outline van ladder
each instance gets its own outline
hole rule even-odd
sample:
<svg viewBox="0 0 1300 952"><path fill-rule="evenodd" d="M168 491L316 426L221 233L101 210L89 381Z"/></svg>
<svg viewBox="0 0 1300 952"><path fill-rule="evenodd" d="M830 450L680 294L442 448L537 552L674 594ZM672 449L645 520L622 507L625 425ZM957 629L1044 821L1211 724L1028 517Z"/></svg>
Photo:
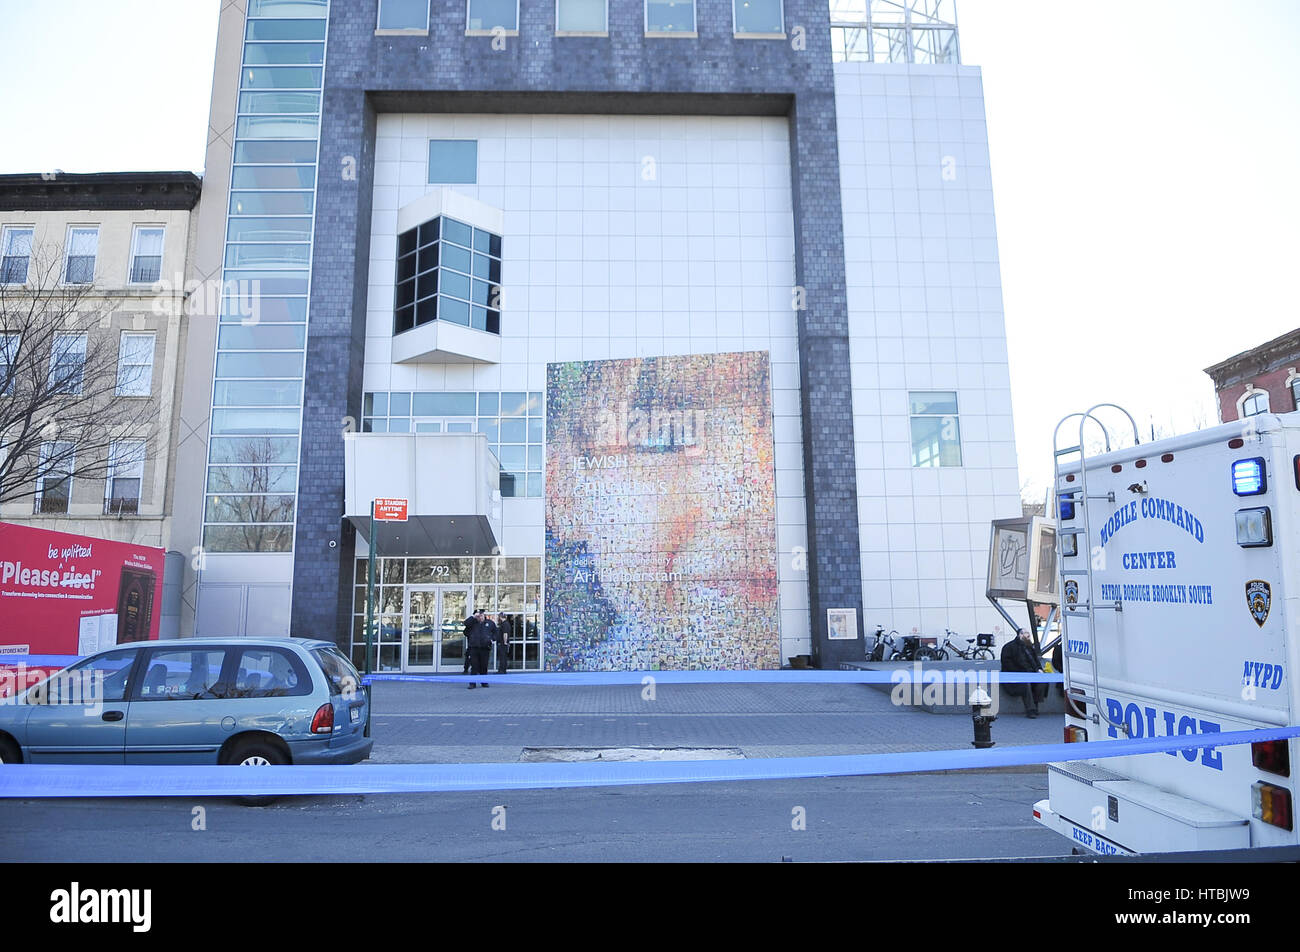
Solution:
<svg viewBox="0 0 1300 952"><path fill-rule="evenodd" d="M1101 403L1082 413L1069 414L1058 423L1053 437L1054 459L1053 504L1057 523L1056 543L1059 578L1060 618L1064 683L1067 701L1078 700L1089 705L1086 719L1097 725L1103 720L1128 736L1126 724L1110 720L1101 703L1098 670L1098 649L1094 621L1097 611L1122 611L1122 602L1098 603L1094 598L1093 560L1091 549L1091 527L1088 500L1103 500L1113 505L1116 501L1115 493L1089 494L1087 488L1086 448L1084 438L1085 426L1090 419L1101 428L1106 453L1112 449L1109 429L1093 414L1099 409L1110 407L1122 412L1132 426L1135 446L1140 442L1137 424L1128 412L1115 404ZM1070 675L1070 659L1087 660L1092 673L1090 694L1083 686L1075 686ZM1076 542L1076 558L1083 558L1084 569L1065 569L1062 540L1068 535L1083 539L1082 547ZM1087 644L1092 654L1071 650L1076 639L1070 639L1069 629L1072 618L1077 626L1087 625ZM1061 447L1059 442L1062 426L1075 417L1080 418L1077 445ZM1078 462L1078 486L1067 481L1061 469ZM1061 510L1063 505L1074 505L1074 526L1065 528ZM1067 603L1067 582L1077 580L1077 602Z"/></svg>

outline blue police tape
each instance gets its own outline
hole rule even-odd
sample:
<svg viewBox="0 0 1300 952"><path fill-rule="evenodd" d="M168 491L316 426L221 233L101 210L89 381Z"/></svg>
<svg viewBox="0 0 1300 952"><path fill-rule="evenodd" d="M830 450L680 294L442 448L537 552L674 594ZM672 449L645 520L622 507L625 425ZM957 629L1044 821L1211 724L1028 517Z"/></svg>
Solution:
<svg viewBox="0 0 1300 952"><path fill-rule="evenodd" d="M1300 736L1300 727L1289 727L1146 739L880 754L710 761L430 764L363 764L348 766L276 766L235 770L220 766L106 766L18 765L0 766L0 798L150 797L155 796L247 796L465 792L846 777L1037 765L1056 761L1103 758L1225 746Z"/></svg>
<svg viewBox="0 0 1300 952"><path fill-rule="evenodd" d="M914 662L907 668L842 670L796 669L725 671L537 672L515 672L505 675L472 676L475 682L562 686L569 685L643 685L648 677L660 684L770 683L875 683L896 684L935 678L965 681L974 684L981 678L1004 684L1037 683L1062 683L1061 674L1002 672L993 667L936 667ZM463 683L470 677L463 674L398 674L377 673L363 676L363 682L396 681L446 683ZM36 655L0 655L0 667L23 664L29 667L67 666L81 659L77 656Z"/></svg>
<svg viewBox="0 0 1300 952"><path fill-rule="evenodd" d="M928 667L918 662L908 667L880 670L793 670L577 672L516 672L505 675L372 674L363 676L363 682L398 681L444 683L484 682L501 684L590 685L643 685L648 677L658 684L775 683L844 683L885 684L938 682L965 683L973 687L982 681L1006 684L1041 683L1062 683L1062 674L1003 672L993 668Z"/></svg>
<svg viewBox="0 0 1300 952"><path fill-rule="evenodd" d="M994 667L926 667L919 661L906 668L838 670L800 669L726 671L545 672L516 672L506 675L473 676L475 680L496 683L567 685L641 685L647 676L662 684L763 683L905 683L908 673L924 670L930 678L937 672L939 676L953 678L979 676L996 679L1003 684L1036 683L1061 683L1062 675L1053 674L999 672ZM23 664L29 667L67 666L79 660L80 656L0 654L0 666ZM364 676L364 682L399 681L451 683L466 681L468 675L406 674L377 673Z"/></svg>

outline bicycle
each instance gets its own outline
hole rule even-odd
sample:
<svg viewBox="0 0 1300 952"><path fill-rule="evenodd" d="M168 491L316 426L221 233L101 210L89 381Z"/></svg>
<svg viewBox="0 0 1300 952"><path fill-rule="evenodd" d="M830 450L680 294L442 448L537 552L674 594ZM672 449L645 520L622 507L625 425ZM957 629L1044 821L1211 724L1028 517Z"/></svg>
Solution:
<svg viewBox="0 0 1300 952"><path fill-rule="evenodd" d="M889 634L885 635L883 626L878 626L874 634L875 641L867 656L869 661L876 662L887 660L897 660L902 656L894 637L899 634L896 630L891 630Z"/></svg>
<svg viewBox="0 0 1300 952"><path fill-rule="evenodd" d="M949 656L949 648L958 657L965 660L996 660L991 647L992 641L992 634L981 633L975 638L966 639L967 645L965 650L958 646L951 638L958 633L945 628L945 634L943 643L933 650L937 660L947 660Z"/></svg>
<svg viewBox="0 0 1300 952"><path fill-rule="evenodd" d="M896 657L900 660L913 661L940 660L938 649L932 646L921 644L921 636L917 635L903 636L903 647L900 653Z"/></svg>

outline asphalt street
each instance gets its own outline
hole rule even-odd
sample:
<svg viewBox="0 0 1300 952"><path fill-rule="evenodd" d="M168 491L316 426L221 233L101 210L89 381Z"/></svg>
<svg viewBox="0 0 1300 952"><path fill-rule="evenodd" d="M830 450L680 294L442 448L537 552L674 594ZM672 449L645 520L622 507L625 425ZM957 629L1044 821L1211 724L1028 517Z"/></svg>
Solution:
<svg viewBox="0 0 1300 952"><path fill-rule="evenodd" d="M291 797L261 808L215 799L54 800L0 801L0 859L8 861L328 861L343 852L375 861L851 861L1060 855L1069 851L1066 841L1032 822L1030 807L1047 793L1044 768L890 776L454 794ZM718 749L753 758L969 748L971 718L894 707L885 693L860 685L660 685L648 700L640 687L569 687L502 684L470 692L461 684L385 682L375 685L374 763L504 762L565 757L589 748ZM1060 736L1060 717L1003 713L992 730L999 745L1055 742Z"/></svg>

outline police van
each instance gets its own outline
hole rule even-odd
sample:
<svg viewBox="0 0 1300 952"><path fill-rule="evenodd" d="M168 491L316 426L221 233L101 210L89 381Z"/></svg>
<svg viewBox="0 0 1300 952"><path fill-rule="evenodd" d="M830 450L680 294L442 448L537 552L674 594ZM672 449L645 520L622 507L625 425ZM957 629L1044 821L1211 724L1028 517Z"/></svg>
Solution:
<svg viewBox="0 0 1300 952"><path fill-rule="evenodd" d="M1300 699L1295 677L1300 651L1300 413L1259 416L1178 437L1115 449L1101 419L1116 415L1139 437L1131 416L1111 404L1062 420L1054 446L1067 743L1186 736L1188 745L1165 752L1089 760L1083 748L1079 760L1048 764L1049 796L1033 806L1035 820L1065 835L1078 850L1102 855L1285 846L1300 843L1294 820L1296 739L1222 747L1196 746L1196 735L1296 725Z"/></svg>

